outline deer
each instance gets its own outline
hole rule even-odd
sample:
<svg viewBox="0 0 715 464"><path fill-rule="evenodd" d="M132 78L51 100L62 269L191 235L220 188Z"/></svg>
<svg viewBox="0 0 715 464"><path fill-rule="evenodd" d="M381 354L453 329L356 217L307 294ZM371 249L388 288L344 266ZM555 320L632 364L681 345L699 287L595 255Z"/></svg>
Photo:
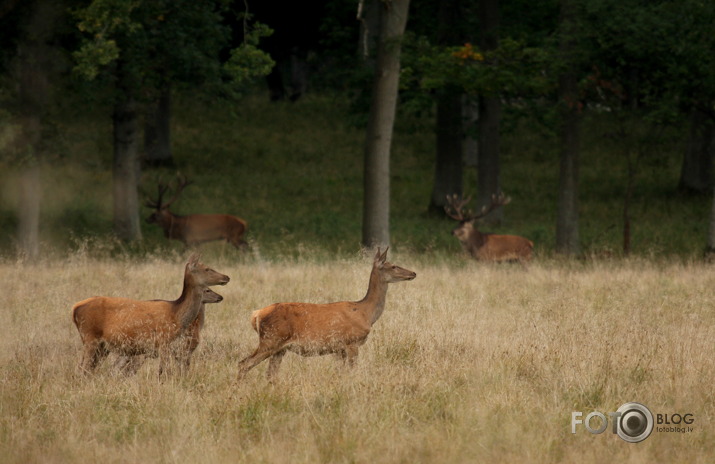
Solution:
<svg viewBox="0 0 715 464"><path fill-rule="evenodd" d="M379 247L374 258L367 292L364 298L358 301L344 301L324 304L302 303L276 303L255 311L251 314L251 325L259 337L259 345L252 354L240 361L238 369L238 381L242 380L248 371L266 359L270 358L267 374L269 382L275 379L284 355L289 351L304 356L335 354L349 367L353 367L357 358L359 349L366 341L372 327L381 316L385 308L387 290L390 283L414 280L417 273L390 263L386 259L389 246L382 254Z"/></svg>
<svg viewBox="0 0 715 464"><path fill-rule="evenodd" d="M523 264L531 260L533 248L533 242L523 237L514 235L500 235L489 233L483 233L479 231L476 222L498 207L508 204L512 199L501 194L492 196L490 204L483 207L480 214L475 215L470 211L465 211L464 207L471 201L471 197L460 199L458 195L448 195L445 210L446 214L453 219L459 221L459 225L451 232L461 243L465 251L469 253L475 260L500 262L507 261L517 261Z"/></svg>
<svg viewBox="0 0 715 464"><path fill-rule="evenodd" d="M208 287L216 285L225 285L230 281L229 277L216 271L201 263L197 254L193 254L185 265L182 293L176 300L136 300L127 298L99 296L91 297L76 303L71 309L72 319L79 333L83 346L83 357L80 367L86 373L92 373L102 359L112 351L124 357L135 357L139 355L147 355L160 358L159 376L161 376L171 356L171 344L188 330L196 320L204 304L222 301L223 297ZM128 371L133 367L125 367ZM124 364L132 365L131 361Z"/></svg>
<svg viewBox="0 0 715 464"><path fill-rule="evenodd" d="M178 240L188 247L193 247L205 242L220 240L224 240L239 249L247 249L247 243L242 239L247 230L247 222L236 216L225 214L194 214L183 216L174 214L168 209L179 197L184 189L193 182L184 177L179 177L173 197L168 201L164 201L164 197L170 185L159 182L158 187L158 195L156 200L147 200L144 205L155 210L146 220L150 224L155 223L163 229L166 238Z"/></svg>
<svg viewBox="0 0 715 464"><path fill-rule="evenodd" d="M173 343L171 348L171 353L182 374L187 373L190 368L191 360L191 356L198 346L200 342L200 333L203 328L205 320L205 303L219 303L223 298L215 292L211 292L215 297L205 294L197 316L196 318L183 333ZM141 355L133 356L121 356L114 366L127 376L134 375L141 367L145 358Z"/></svg>

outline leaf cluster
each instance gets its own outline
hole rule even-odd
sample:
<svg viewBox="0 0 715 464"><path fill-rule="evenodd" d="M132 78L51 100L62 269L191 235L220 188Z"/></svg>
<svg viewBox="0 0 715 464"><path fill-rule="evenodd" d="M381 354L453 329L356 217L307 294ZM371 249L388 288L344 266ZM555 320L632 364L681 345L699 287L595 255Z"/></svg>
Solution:
<svg viewBox="0 0 715 464"><path fill-rule="evenodd" d="M74 71L84 79L92 81L99 77L122 78L141 97L145 97L166 84L184 85L211 90L221 89L227 81L234 86L244 86L249 79L268 74L275 63L258 46L260 39L273 33L268 27L257 23L244 28L244 42L231 50L231 29L226 19L230 13L228 1L222 0L195 2L188 0L94 0L87 6L73 11L82 38L80 46L73 54L76 63ZM222 55L230 56L223 64ZM247 26L249 17L244 22Z"/></svg>
<svg viewBox="0 0 715 464"><path fill-rule="evenodd" d="M405 89L413 87L429 92L448 87L457 87L469 96L494 96L499 95L507 98L543 94L553 87L548 75L549 63L549 54L544 48L527 46L524 42L508 38L502 40L497 48L490 50L481 50L469 43L457 46L442 46L434 44L424 37L413 37L406 48L403 72L403 85Z"/></svg>

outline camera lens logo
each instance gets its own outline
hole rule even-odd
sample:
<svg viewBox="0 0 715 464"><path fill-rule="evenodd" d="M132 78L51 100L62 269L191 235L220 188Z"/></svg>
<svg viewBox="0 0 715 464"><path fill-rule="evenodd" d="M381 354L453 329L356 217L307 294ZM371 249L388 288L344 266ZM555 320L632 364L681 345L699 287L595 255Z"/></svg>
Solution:
<svg viewBox="0 0 715 464"><path fill-rule="evenodd" d="M617 435L626 442L633 443L637 443L643 441L650 435L653 430L654 426L653 414L645 405L634 402L624 403L616 412L608 412L612 425L612 433ZM591 434L601 434L608 428L608 420L605 414L597 411L592 412L582 419L584 413L577 411L572 412L571 431L574 435L578 425L583 425ZM595 417L600 418L600 426L593 428L590 421Z"/></svg>
<svg viewBox="0 0 715 464"><path fill-rule="evenodd" d="M653 416L651 412L646 406L639 403L631 402L622 405L614 415L616 422L616 434L625 441L632 443L637 443L646 439L652 432L654 425Z"/></svg>

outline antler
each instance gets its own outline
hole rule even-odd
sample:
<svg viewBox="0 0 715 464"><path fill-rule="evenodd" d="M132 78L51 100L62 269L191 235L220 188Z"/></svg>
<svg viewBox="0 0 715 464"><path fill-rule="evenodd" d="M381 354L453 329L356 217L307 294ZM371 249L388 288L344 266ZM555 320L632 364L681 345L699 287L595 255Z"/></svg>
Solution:
<svg viewBox="0 0 715 464"><path fill-rule="evenodd" d="M186 176L177 175L177 185L174 196L166 203L162 206L168 208L171 204L177 200L184 188L192 183L192 182L187 179Z"/></svg>
<svg viewBox="0 0 715 464"><path fill-rule="evenodd" d="M177 185L174 196L169 201L165 203L162 202L163 197L169 188L168 184L161 182L158 185L158 196L156 201L148 199L145 204L147 207L157 209L168 208L173 202L177 200L184 188L193 182L187 180L186 176L177 175Z"/></svg>
<svg viewBox="0 0 715 464"><path fill-rule="evenodd" d="M467 221L472 219L472 214L471 210L464 212L463 207L471 201L471 196L461 199L459 195L455 193L455 194L446 196L447 200L447 204L445 207L445 213L450 217L458 221Z"/></svg>
<svg viewBox="0 0 715 464"><path fill-rule="evenodd" d="M145 202L145 205L150 208L157 209L161 209L162 205L162 199L164 195L170 186L161 182L158 184L158 196L156 201L149 199Z"/></svg>
<svg viewBox="0 0 715 464"><path fill-rule="evenodd" d="M498 194L492 194L490 204L483 206L481 212L477 215L472 218L475 219L479 219L484 217L488 215L492 211L498 207L510 203L511 199L510 197L506 197L502 191Z"/></svg>
<svg viewBox="0 0 715 464"><path fill-rule="evenodd" d="M490 204L484 206L479 214L475 215L471 210L465 211L463 210L464 206L470 202L471 196L460 200L459 194L447 195L447 201L448 205L445 206L445 212L450 217L461 222L474 220L482 218L486 216L492 211L498 207L508 204L511 200L511 198L504 195L501 191L498 195L493 193Z"/></svg>

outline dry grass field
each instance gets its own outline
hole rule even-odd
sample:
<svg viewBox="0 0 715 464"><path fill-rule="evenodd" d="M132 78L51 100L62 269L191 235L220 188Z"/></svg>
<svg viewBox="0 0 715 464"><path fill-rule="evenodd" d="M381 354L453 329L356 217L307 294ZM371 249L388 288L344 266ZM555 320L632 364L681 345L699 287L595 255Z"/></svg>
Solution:
<svg viewBox="0 0 715 464"><path fill-rule="evenodd" d="M254 256L237 260L226 256L204 261L233 278L227 286L216 289L226 300L207 308L207 323L189 375L157 380L158 360L149 360L133 378L116 374L110 357L91 378L79 374L80 340L69 314L72 303L93 295L173 299L180 293L183 259L99 259L79 253L62 260L54 259L38 264L0 261L4 320L0 348L0 454L2 463L127 462L406 463L425 462L636 463L673 462L706 463L715 460L715 268L708 265L633 260L598 263L536 262L527 270L511 265L488 266L462 260L396 253L389 260L417 272L416 280L391 285L386 310L363 347L355 370L347 370L332 356L304 358L288 353L275 384L266 383L266 362L251 371L240 385L235 382L238 361L255 349L257 337L248 324L250 311L278 301L323 302L360 299L366 291L371 259L364 257L328 262L294 259L283 263ZM693 414L692 433L653 432L645 441L631 445L610 432L591 434L581 425L571 434L571 411L610 413L629 400L646 404L654 414Z"/></svg>

